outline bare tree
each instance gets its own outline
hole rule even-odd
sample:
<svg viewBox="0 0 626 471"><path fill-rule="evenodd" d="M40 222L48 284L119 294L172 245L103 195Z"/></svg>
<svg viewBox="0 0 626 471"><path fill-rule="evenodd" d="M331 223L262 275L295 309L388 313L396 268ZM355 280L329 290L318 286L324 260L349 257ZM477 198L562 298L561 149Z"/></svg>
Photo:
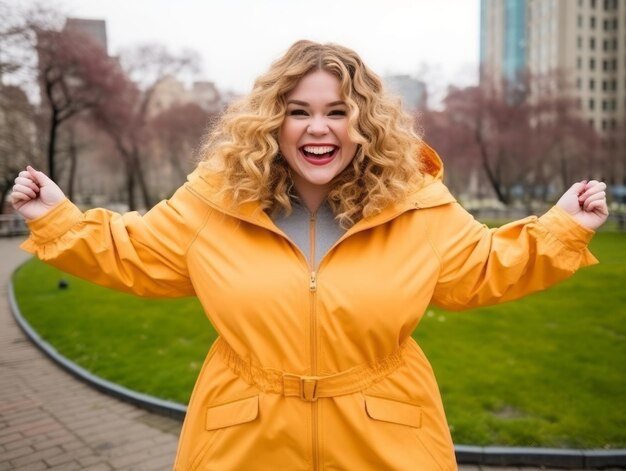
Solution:
<svg viewBox="0 0 626 471"><path fill-rule="evenodd" d="M154 203L152 195L146 181L145 174L142 168L144 162L149 156L147 149L150 133L149 128L150 122L149 107L158 83L163 77L196 73L201 62L196 53L186 51L178 55L170 52L162 46L153 44L140 46L122 53L121 62L129 77L133 79L142 93L136 93L125 101L125 106L120 107L115 104L101 110L97 117L100 124L113 140L126 165L128 201L130 209L135 209L134 186L138 184L145 208L151 207Z"/></svg>
<svg viewBox="0 0 626 471"><path fill-rule="evenodd" d="M202 137L207 131L208 126L215 120L217 116L207 115L206 111L196 104L192 103L171 106L159 114L151 120L150 125L153 147L156 152L165 155L167 161L174 172L178 180L183 180L193 166L192 157L199 145Z"/></svg>
<svg viewBox="0 0 626 471"><path fill-rule="evenodd" d="M568 185L573 178L593 173L594 163L590 156L597 141L595 133L581 117L577 103L568 92L565 75L554 72L546 76L538 77L522 77L523 85L520 89L534 92L523 95L507 95L485 87L450 88L444 102L444 110L438 113L430 111L425 112L422 117L427 138L440 145L451 155L460 154L466 159L462 162L452 160L453 167L459 167L462 174L467 175L468 166L479 165L497 199L507 206L514 200L523 200L529 207L534 199L547 200L556 187L561 190Z"/></svg>
<svg viewBox="0 0 626 471"><path fill-rule="evenodd" d="M28 164L36 165L37 161L36 156L36 131L34 111L23 90L19 87L0 83L0 214L4 208L7 195L13 185L16 175Z"/></svg>
<svg viewBox="0 0 626 471"><path fill-rule="evenodd" d="M75 30L65 30L61 31L36 29L37 41L36 49L38 57L39 81L45 103L49 110L48 147L47 151L48 171L51 178L56 178L55 160L58 129L64 122L81 113L85 113L103 105L120 86L124 86L126 79L114 60L107 56L106 51L86 34Z"/></svg>

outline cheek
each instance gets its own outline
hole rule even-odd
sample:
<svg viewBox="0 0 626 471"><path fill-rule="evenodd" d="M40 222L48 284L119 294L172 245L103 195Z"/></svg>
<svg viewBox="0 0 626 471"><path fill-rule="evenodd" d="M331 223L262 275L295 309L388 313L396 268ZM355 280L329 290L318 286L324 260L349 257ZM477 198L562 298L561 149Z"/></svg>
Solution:
<svg viewBox="0 0 626 471"><path fill-rule="evenodd" d="M297 123L285 122L281 127L279 131L278 137L278 141L280 146L291 145L296 144L298 140L300 135L300 131Z"/></svg>

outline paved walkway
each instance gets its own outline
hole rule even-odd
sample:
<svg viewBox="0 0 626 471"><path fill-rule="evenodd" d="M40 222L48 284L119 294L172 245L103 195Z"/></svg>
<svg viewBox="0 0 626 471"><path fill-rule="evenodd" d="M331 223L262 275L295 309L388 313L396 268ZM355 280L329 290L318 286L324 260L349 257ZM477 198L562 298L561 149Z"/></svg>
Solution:
<svg viewBox="0 0 626 471"><path fill-rule="evenodd" d="M0 471L77 470L99 471L104 470L171 470L180 428L180 422L153 414L100 393L71 376L53 363L31 344L16 324L8 308L6 284L14 268L27 258L27 254L18 249L20 239L0 239ZM493 468L473 466L460 466L460 471L534 470L539 468Z"/></svg>
<svg viewBox="0 0 626 471"><path fill-rule="evenodd" d="M181 424L177 421L155 415L100 393L76 379L55 365L27 340L11 316L8 306L6 285L12 270L29 256L18 249L19 239L0 239L0 470L64 470L171 470Z"/></svg>

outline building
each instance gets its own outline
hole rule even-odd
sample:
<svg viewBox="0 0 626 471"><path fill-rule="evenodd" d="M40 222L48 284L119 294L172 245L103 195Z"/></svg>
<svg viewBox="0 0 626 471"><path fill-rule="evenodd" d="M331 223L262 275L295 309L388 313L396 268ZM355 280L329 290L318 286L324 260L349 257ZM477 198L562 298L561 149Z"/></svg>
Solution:
<svg viewBox="0 0 626 471"><path fill-rule="evenodd" d="M522 83L520 77L526 70L528 66L527 41L528 24L527 19L527 0L481 0L480 64L480 76L481 82L487 80L499 91L503 85L507 86L508 92L518 90Z"/></svg>
<svg viewBox="0 0 626 471"><path fill-rule="evenodd" d="M504 83L522 88L522 73L526 71L533 75L544 75L556 71L564 72L573 86L571 92L576 100L583 118L599 133L616 164L614 168L622 180L626 175L626 0L481 0L481 20L480 71L481 83L501 91ZM526 91L532 96L536 91Z"/></svg>
<svg viewBox="0 0 626 471"><path fill-rule="evenodd" d="M75 31L79 31L88 35L108 53L108 46L106 30L106 24L105 20L86 19L78 18L67 18L64 28L66 30Z"/></svg>
<svg viewBox="0 0 626 471"><path fill-rule="evenodd" d="M427 95L425 83L409 76L410 75L391 75L383 78L386 87L393 93L401 97L404 106L407 112L412 112L425 108L427 103Z"/></svg>
<svg viewBox="0 0 626 471"><path fill-rule="evenodd" d="M152 89L150 98L147 105L147 117L153 117L173 106L191 103L195 103L209 113L218 113L223 107L220 94L213 82L207 81L198 81L193 83L191 88L187 88L184 83L172 76L168 75L159 80Z"/></svg>

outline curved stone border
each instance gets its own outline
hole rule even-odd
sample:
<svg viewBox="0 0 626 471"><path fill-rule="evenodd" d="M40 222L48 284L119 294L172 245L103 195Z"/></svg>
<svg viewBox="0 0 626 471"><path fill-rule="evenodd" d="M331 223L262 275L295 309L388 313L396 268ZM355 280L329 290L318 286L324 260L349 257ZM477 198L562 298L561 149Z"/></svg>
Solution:
<svg viewBox="0 0 626 471"><path fill-rule="evenodd" d="M568 469L585 469L626 468L626 449L603 450L605 449L589 450L522 447L497 447L493 446L483 447L464 445L455 445L455 454L459 464L472 464L490 466L534 466L543 467L547 466ZM76 377L102 392L156 413L180 419L184 418L186 411L185 405L134 391L96 376L63 356L52 346L40 337L21 314L15 298L12 276L8 284L8 295L10 308L16 321L29 339L56 363Z"/></svg>
<svg viewBox="0 0 626 471"><path fill-rule="evenodd" d="M13 286L12 276L8 284L8 296L10 308L17 323L29 339L33 343L57 364L79 379L87 383L100 391L153 412L180 419L184 418L186 411L186 406L182 404L165 400L149 395L137 392L99 377L63 356L51 345L39 336L22 315L16 301Z"/></svg>

